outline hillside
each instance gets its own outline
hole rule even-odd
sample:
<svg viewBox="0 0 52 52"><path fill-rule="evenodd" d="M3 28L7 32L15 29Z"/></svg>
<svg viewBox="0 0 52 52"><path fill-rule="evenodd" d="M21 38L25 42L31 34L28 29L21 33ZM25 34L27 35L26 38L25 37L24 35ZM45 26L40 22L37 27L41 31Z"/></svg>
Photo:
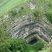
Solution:
<svg viewBox="0 0 52 52"><path fill-rule="evenodd" d="M3 1L5 0L0 0L0 52L51 52L52 50L52 46L51 48L52 44L52 0L7 0Z"/></svg>

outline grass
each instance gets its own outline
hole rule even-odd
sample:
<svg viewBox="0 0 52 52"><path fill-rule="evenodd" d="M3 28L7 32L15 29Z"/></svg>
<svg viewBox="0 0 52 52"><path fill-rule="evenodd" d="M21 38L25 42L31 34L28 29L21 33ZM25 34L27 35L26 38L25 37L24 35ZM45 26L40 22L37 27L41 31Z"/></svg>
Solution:
<svg viewBox="0 0 52 52"><path fill-rule="evenodd" d="M27 1L28 0L8 0L8 1L9 2L5 2L5 4L3 0L3 4L1 2L0 6L1 4L0 9L0 16L1 16L8 12L9 11L11 11L13 7L14 8L16 6L21 4ZM5 0L6 1L7 1L7 0Z"/></svg>

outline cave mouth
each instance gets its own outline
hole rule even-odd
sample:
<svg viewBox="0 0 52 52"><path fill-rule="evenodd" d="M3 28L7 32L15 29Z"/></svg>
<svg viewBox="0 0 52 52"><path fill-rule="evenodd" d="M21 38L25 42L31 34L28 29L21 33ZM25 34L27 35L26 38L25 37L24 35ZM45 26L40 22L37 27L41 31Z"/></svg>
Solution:
<svg viewBox="0 0 52 52"><path fill-rule="evenodd" d="M39 39L36 37L32 37L34 38L30 38L32 39L27 43L32 44L36 43Z"/></svg>

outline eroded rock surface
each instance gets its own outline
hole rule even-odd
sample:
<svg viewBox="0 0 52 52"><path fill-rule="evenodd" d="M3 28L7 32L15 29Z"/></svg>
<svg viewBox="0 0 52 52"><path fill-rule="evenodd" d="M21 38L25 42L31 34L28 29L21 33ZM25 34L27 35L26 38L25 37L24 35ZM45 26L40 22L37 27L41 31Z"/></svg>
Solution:
<svg viewBox="0 0 52 52"><path fill-rule="evenodd" d="M31 36L37 35L46 41L50 41L50 37L52 36L50 36L52 33L52 25L47 19L43 12L42 12L44 10L44 6L45 6L47 5L41 6L40 10L41 9L40 11L39 10L37 14L34 13L35 10L36 12L36 9L40 6L37 6L37 3L32 1L33 0L28 1L30 2L25 3L25 4L15 8L14 10L5 15L2 22L4 23L6 21L7 22L8 20L10 24L9 27L8 29L7 27L7 31L11 34L8 34L13 38L21 38L26 39L24 38L29 38L30 35L33 35ZM40 14L38 13L40 12ZM42 15L42 13L43 13L43 14ZM11 19L11 17L12 17L12 18ZM51 27L51 28L50 29L50 27ZM41 11L41 10L42 10L42 11Z"/></svg>

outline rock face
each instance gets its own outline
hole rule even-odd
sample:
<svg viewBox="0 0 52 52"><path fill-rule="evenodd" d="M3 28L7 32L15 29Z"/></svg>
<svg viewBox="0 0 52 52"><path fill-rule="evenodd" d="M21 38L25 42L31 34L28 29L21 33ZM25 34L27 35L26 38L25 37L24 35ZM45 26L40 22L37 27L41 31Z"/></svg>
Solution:
<svg viewBox="0 0 52 52"><path fill-rule="evenodd" d="M7 28L7 30L10 34L9 34L12 38L23 38L23 39L26 39L26 38L28 39L29 38L29 36L33 38L32 36L36 35L37 36L37 35L43 39L44 39L44 40L49 42L50 41L50 34L52 34L52 29L49 27L52 26L51 23L47 19L43 12L41 11L37 11L36 14L33 12L36 11L37 8L36 4L37 5L36 2L34 2L31 0L30 1L23 5L15 8L16 9L10 12L9 13L7 16L4 17L8 17L8 19L10 19L10 20L7 20L10 21L11 24L9 28ZM41 8L45 6L41 6ZM45 8L41 9L42 10ZM14 18L14 19L11 19ZM39 12L41 12L39 13ZM10 15L8 16L8 15ZM13 17L11 18L11 17ZM33 13L34 13L34 14ZM43 13L43 14L42 14ZM6 20L6 19L5 19ZM11 21L10 20L11 20ZM31 38L30 39L31 39Z"/></svg>
<svg viewBox="0 0 52 52"><path fill-rule="evenodd" d="M43 20L39 21L35 20L34 21L33 16L29 15L25 15L16 19L11 27L8 31L9 31L12 38L18 38L16 37L21 38L23 38L24 39L29 36L32 35L37 35L44 39L45 41L49 41L50 40L50 36L49 36L51 32L51 30L47 27L51 24L47 23L45 22L47 21L41 21Z"/></svg>

